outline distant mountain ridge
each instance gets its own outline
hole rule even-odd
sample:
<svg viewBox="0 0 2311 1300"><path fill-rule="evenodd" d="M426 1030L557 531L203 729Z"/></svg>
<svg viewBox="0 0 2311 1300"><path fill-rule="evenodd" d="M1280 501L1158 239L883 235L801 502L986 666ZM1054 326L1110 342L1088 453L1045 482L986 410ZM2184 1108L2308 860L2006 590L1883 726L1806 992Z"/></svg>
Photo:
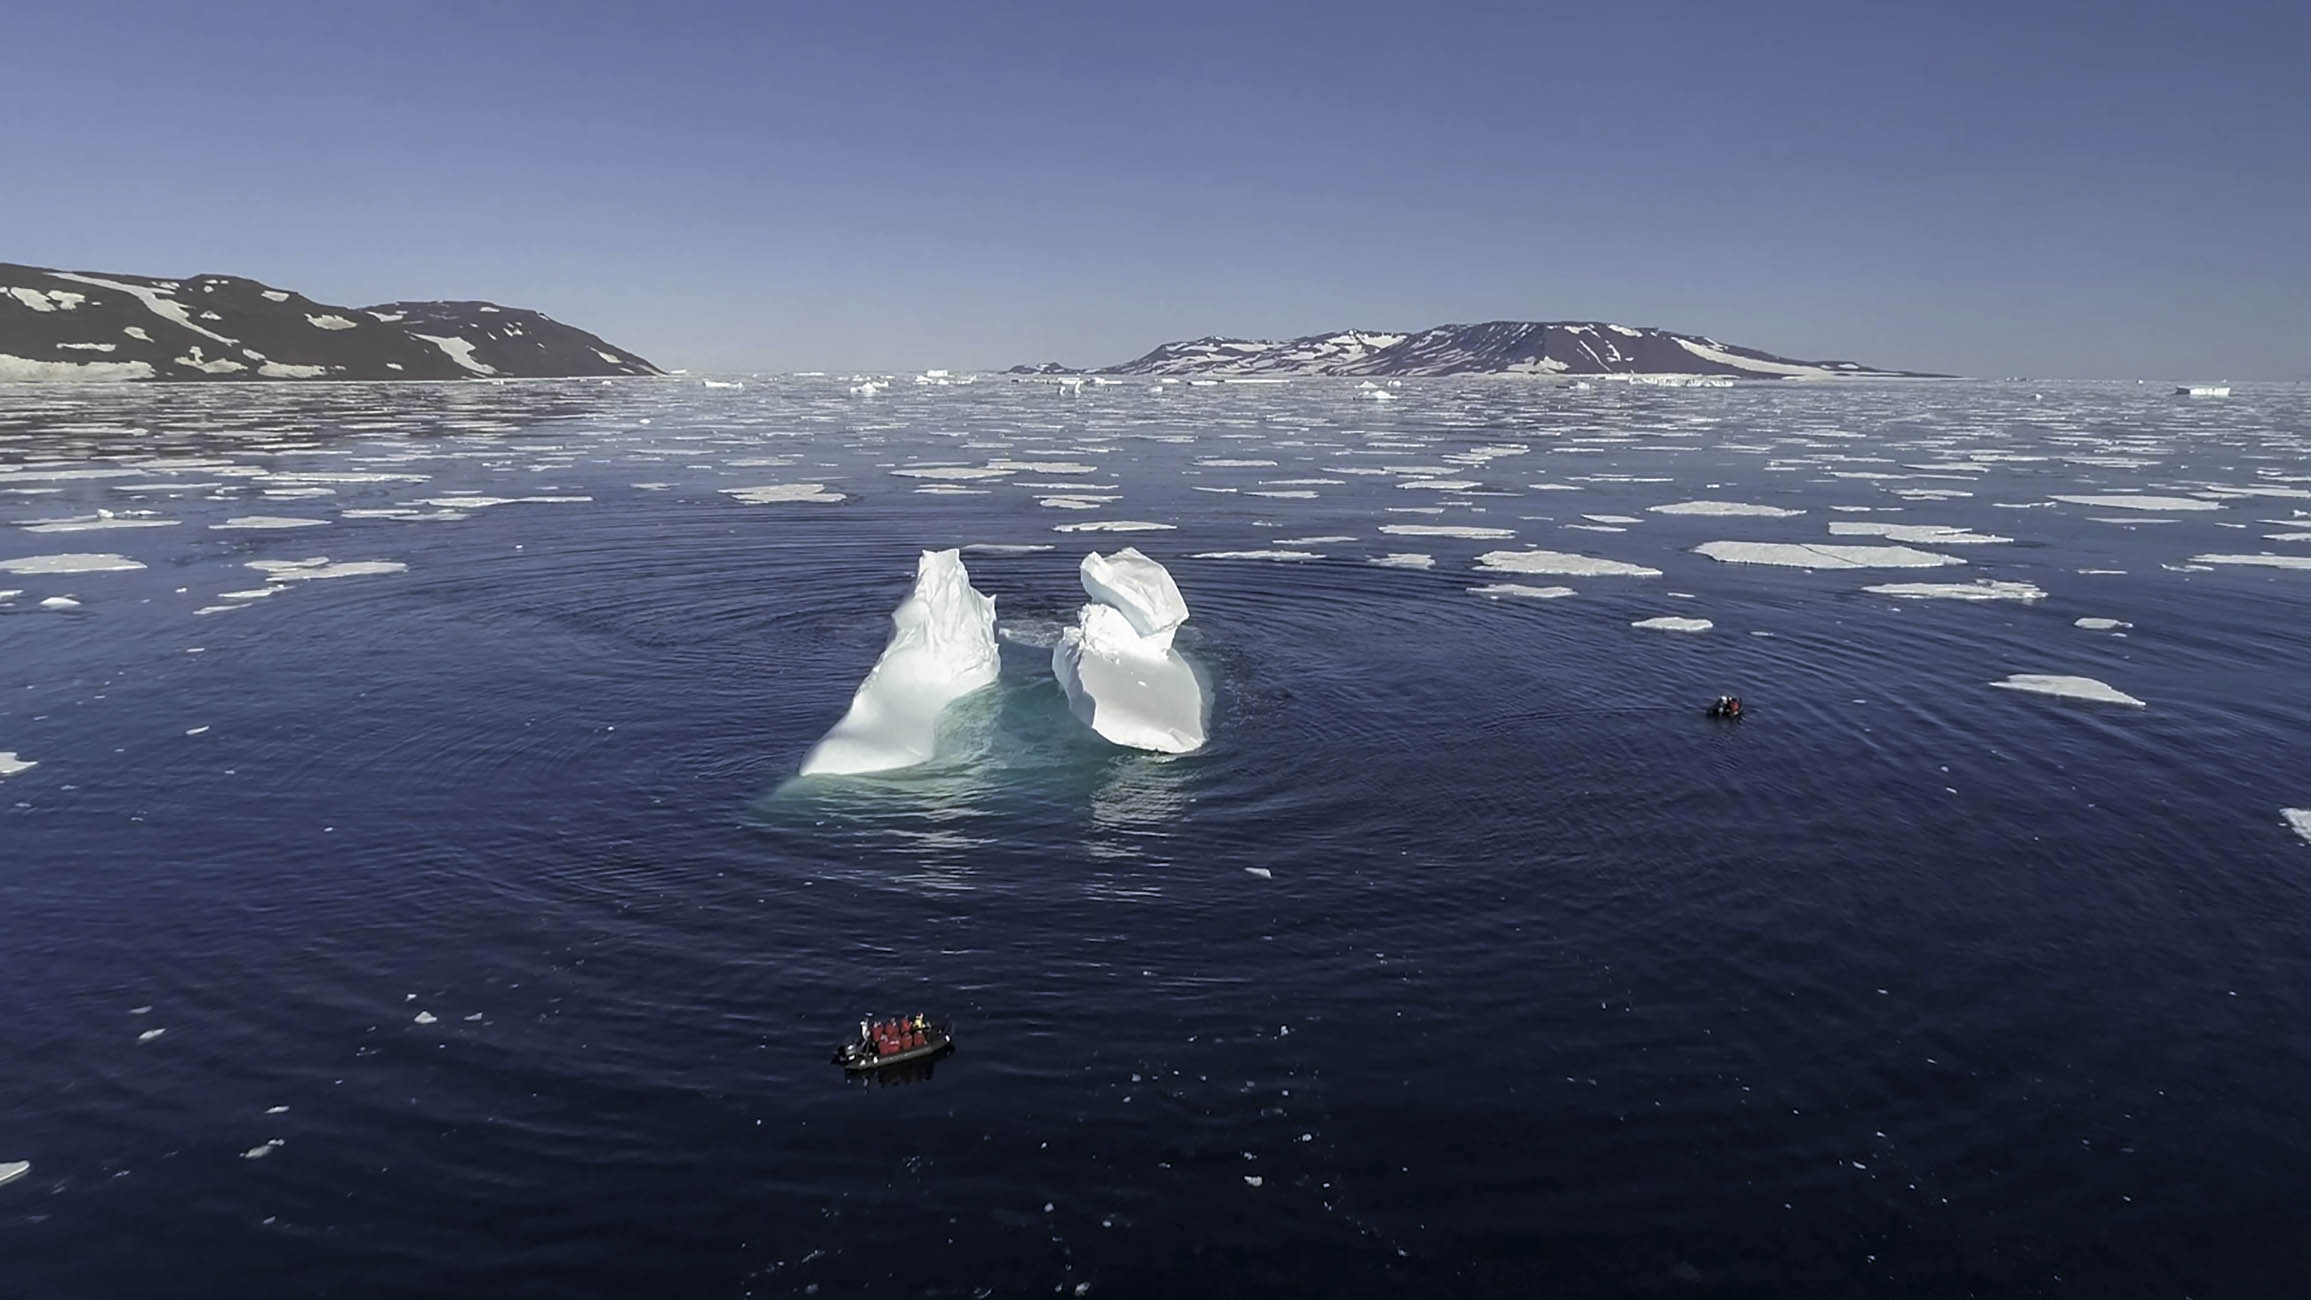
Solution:
<svg viewBox="0 0 2311 1300"><path fill-rule="evenodd" d="M659 374L658 368L638 355L535 311L476 301L395 302L362 308L335 307L243 277L212 275L173 279L106 273L82 273L0 262L0 381L59 379L194 380L356 380L580 377Z"/></svg>
<svg viewBox="0 0 2311 1300"><path fill-rule="evenodd" d="M1697 335L1597 321L1494 321L1471 324L1447 324L1405 333L1349 330L1279 341L1213 337L1166 343L1137 358L1087 373L1170 376L1342 376L1399 377L1486 374L1530 375L1689 374L1756 378L1824 378L1866 376L1942 377L1923 372L1883 369L1849 361L1802 361ZM1086 373L1047 364L1012 368L1018 374Z"/></svg>

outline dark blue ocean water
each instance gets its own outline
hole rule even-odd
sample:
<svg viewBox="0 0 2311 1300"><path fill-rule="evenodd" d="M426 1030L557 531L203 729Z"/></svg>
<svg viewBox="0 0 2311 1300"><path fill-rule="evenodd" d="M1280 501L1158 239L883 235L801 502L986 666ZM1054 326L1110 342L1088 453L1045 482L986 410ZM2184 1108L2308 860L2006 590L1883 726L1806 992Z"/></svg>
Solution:
<svg viewBox="0 0 2311 1300"><path fill-rule="evenodd" d="M0 1192L0 1292L12 1297L1032 1295L2278 1296L2311 1270L2311 850L2280 811L2311 806L2311 571L2193 558L2310 552L2311 391L2280 387L2189 403L2137 385L1777 385L1701 391L1424 381L1377 402L1347 384L1052 390L992 380L853 398L842 380L0 391L1 749L34 764L0 779L0 1160L33 1164ZM1004 680L956 709L932 767L872 781L790 780L879 651L922 547L1051 545L964 556L1004 620ZM1170 564L1194 612L1180 643L1212 680L1212 744L1177 759L1115 751L1068 718L1044 648L1080 602L1076 561L1127 541ZM2009 541L1918 546L1964 566L1823 571L1717 562L1690 549L1711 540L1885 543L1827 532L1833 521L1968 527ZM825 1055L860 1014L924 1007L955 1017L962 1048L924 1079L849 1086ZM1477 573L1482 553L1534 547L1636 563L1659 577ZM1990 688L2011 673L2086 675L2143 700L2140 710ZM2038 601L1895 600L1865 585L2034 583ZM255 563L321 559L405 568L273 583ZM141 569L8 573L12 560L117 554ZM1783 517L1655 514L1696 498L1803 510ZM802 483L845 499L748 504L725 489ZM1557 600L1470 595L1492 581L1573 587ZM1401 525L1509 529L1506 540L1381 533ZM104 511L168 524L33 532ZM1720 690L1751 706L1737 727L1698 715ZM2055 495L2166 497L2179 506L2051 503ZM1131 535L1054 528L1115 519L1174 525ZM1701 634L1632 628L1661 614L1711 619Z"/></svg>

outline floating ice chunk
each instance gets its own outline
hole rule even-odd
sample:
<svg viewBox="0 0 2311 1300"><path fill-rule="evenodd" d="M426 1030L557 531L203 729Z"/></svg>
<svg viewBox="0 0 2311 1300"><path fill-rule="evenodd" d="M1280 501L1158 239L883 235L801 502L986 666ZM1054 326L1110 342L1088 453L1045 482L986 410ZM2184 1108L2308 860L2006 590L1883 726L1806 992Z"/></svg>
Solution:
<svg viewBox="0 0 2311 1300"><path fill-rule="evenodd" d="M2032 601L2043 599L2047 593L2033 584L1982 579L1972 583L1893 583L1868 586L1862 589L1870 593L1902 599L1947 599L1969 601L1988 601L2007 600Z"/></svg>
<svg viewBox="0 0 2311 1300"><path fill-rule="evenodd" d="M279 530L328 525L329 520L298 517L243 516L229 518L222 523L209 525L212 530Z"/></svg>
<svg viewBox="0 0 2311 1300"><path fill-rule="evenodd" d="M1279 463L1269 459L1240 459L1215 458L1196 461L1197 466L1217 468L1241 468L1274 467Z"/></svg>
<svg viewBox="0 0 2311 1300"><path fill-rule="evenodd" d="M1815 569L1914 568L1964 564L1959 558L1902 546L1887 546L1713 541L1694 548L1696 552L1718 561Z"/></svg>
<svg viewBox="0 0 2311 1300"><path fill-rule="evenodd" d="M2282 809L2281 814L2284 821L2301 837L2307 841L2311 841L2311 809ZM0 1176L0 1182L8 1181L5 1176Z"/></svg>
<svg viewBox="0 0 2311 1300"><path fill-rule="evenodd" d="M801 775L849 775L893 770L921 764L933 756L939 717L950 704L995 682L999 664L993 599L973 589L958 550L922 552L913 589L892 614L894 630L885 650L857 689L846 715L802 760Z"/></svg>
<svg viewBox="0 0 2311 1300"><path fill-rule="evenodd" d="M2074 620L2074 626L2084 629L2105 631L2132 628L2132 623L2105 617L2083 617Z"/></svg>
<svg viewBox="0 0 2311 1300"><path fill-rule="evenodd" d="M267 1157L286 1143L281 1139L270 1139L266 1142L241 1153L243 1159L261 1159Z"/></svg>
<svg viewBox="0 0 2311 1300"><path fill-rule="evenodd" d="M28 770L38 765L36 760L22 760L15 751L0 751L0 778L5 778Z"/></svg>
<svg viewBox="0 0 2311 1300"><path fill-rule="evenodd" d="M140 1033L137 1040L140 1043L149 1042L165 1034L165 1027L147 1030Z"/></svg>
<svg viewBox="0 0 2311 1300"><path fill-rule="evenodd" d="M1109 520L1105 521L1089 521L1055 525L1053 531L1068 533L1085 532L1123 532L1168 531L1176 529L1174 524L1129 520Z"/></svg>
<svg viewBox="0 0 2311 1300"><path fill-rule="evenodd" d="M32 1166L29 1161L11 1161L9 1162L0 1162L0 1186L5 1186L28 1174Z"/></svg>
<svg viewBox="0 0 2311 1300"><path fill-rule="evenodd" d="M58 574L141 570L146 567L140 562L115 554L70 553L9 559L0 559L0 571L20 575Z"/></svg>
<svg viewBox="0 0 2311 1300"><path fill-rule="evenodd" d="M905 466L889 471L895 476L939 480L974 480L1004 477L1016 472L1012 469L980 466L941 465Z"/></svg>
<svg viewBox="0 0 2311 1300"><path fill-rule="evenodd" d="M334 562L325 557L310 557L298 560L259 560L246 562L245 566L265 573L270 582L318 580L358 576L375 576L406 572L407 564L396 561L362 561Z"/></svg>
<svg viewBox="0 0 2311 1300"><path fill-rule="evenodd" d="M1990 534L1977 533L1955 526L1863 521L1832 521L1827 530L1836 536L1878 536L1894 542L1929 544L2008 544L2014 539Z"/></svg>
<svg viewBox="0 0 2311 1300"><path fill-rule="evenodd" d="M829 490L821 483L793 483L750 487L721 489L722 493L747 504L771 504L793 502L833 503L846 499L844 494Z"/></svg>
<svg viewBox="0 0 2311 1300"><path fill-rule="evenodd" d="M1153 649L1169 648L1174 631L1188 618L1188 608L1174 579L1163 566L1132 547L1126 547L1107 555L1087 554L1079 567L1080 582L1090 598L1117 609L1131 624L1136 634L1149 640Z"/></svg>
<svg viewBox="0 0 2311 1300"><path fill-rule="evenodd" d="M1101 509L1119 500L1114 496L1086 496L1053 495L1037 497L1037 504L1044 508L1079 510Z"/></svg>
<svg viewBox="0 0 2311 1300"><path fill-rule="evenodd" d="M438 1018L428 1011L419 1010L413 1018L413 1023L420 1025L429 1025L437 1022Z"/></svg>
<svg viewBox="0 0 2311 1300"><path fill-rule="evenodd" d="M1319 553L1299 550L1273 550L1220 551L1195 553L1192 559L1297 561L1325 558Z"/></svg>
<svg viewBox="0 0 2311 1300"><path fill-rule="evenodd" d="M1344 535L1324 535L1308 537L1278 539L1278 545L1286 547L1347 544L1357 541L1356 537Z"/></svg>
<svg viewBox="0 0 2311 1300"><path fill-rule="evenodd" d="M2000 688L2088 701L2146 708L2145 702L2095 679L2079 676L2032 674L2015 674L1989 685Z"/></svg>
<svg viewBox="0 0 2311 1300"><path fill-rule="evenodd" d="M76 609L82 607L82 602L69 596L53 596L42 599L39 603L41 608L53 610Z"/></svg>
<svg viewBox="0 0 2311 1300"><path fill-rule="evenodd" d="M1272 879L1273 875L1271 868L1248 866L1243 869L1248 873L1262 879ZM2311 813L2305 815L2311 818Z"/></svg>
<svg viewBox="0 0 2311 1300"><path fill-rule="evenodd" d="M1433 556L1421 553L1390 553L1371 559L1370 563L1380 566L1413 569L1429 569L1434 567L1435 561Z"/></svg>
<svg viewBox="0 0 2311 1300"><path fill-rule="evenodd" d="M1126 747L1171 753L1190 752L1204 745L1206 730L1204 693L1193 668L1172 645L1173 632L1187 616L1183 599L1173 620L1153 634L1142 634L1126 609L1107 602L1083 605L1076 626L1065 629L1053 649L1053 668L1074 714L1103 738ZM1140 616L1159 622L1170 617L1169 605L1151 604L1147 591L1164 584L1176 598L1176 583L1157 584L1147 569L1162 570L1158 563L1134 552L1128 561L1121 552L1096 568L1088 558L1082 570L1087 594L1106 602L1118 560L1132 579L1127 603L1140 607Z"/></svg>
<svg viewBox="0 0 2311 1300"><path fill-rule="evenodd" d="M1649 512L1662 514L1729 517L1757 517L1780 518L1804 514L1803 510L1748 503L1710 500L1696 500L1648 507Z"/></svg>
<svg viewBox="0 0 2311 1300"><path fill-rule="evenodd" d="M1631 525L1641 523L1640 519L1631 516L1610 514L1583 514L1583 518L1595 524L1614 525Z"/></svg>
<svg viewBox="0 0 2311 1300"><path fill-rule="evenodd" d="M2193 498L2131 494L2085 495L2052 494L2051 499L2055 501L2102 508L2153 511L2211 511L2225 508L2220 502Z"/></svg>
<svg viewBox="0 0 2311 1300"><path fill-rule="evenodd" d="M52 533L177 526L180 521L148 517L136 514L119 515L107 510L99 510L95 515L33 520L21 524L25 531L44 534Z"/></svg>
<svg viewBox="0 0 2311 1300"><path fill-rule="evenodd" d="M1051 544L1017 544L973 543L962 546L960 550L966 553L1005 554L1026 554L1052 550L1056 548Z"/></svg>
<svg viewBox="0 0 2311 1300"><path fill-rule="evenodd" d="M1550 599L1568 597L1576 594L1575 589L1559 586L1539 587L1514 583L1496 583L1466 588L1469 593L1495 599L1510 597L1533 599Z"/></svg>
<svg viewBox="0 0 2311 1300"><path fill-rule="evenodd" d="M1514 530L1505 528L1469 526L1405 524L1384 524L1379 529L1381 533L1403 536L1446 537L1479 540L1495 540L1514 538Z"/></svg>
<svg viewBox="0 0 2311 1300"><path fill-rule="evenodd" d="M2194 556L2192 562L2198 564L2213 565L2256 566L2305 570L2311 570L2311 556L2297 555L2283 555L2266 553L2254 555L2225 555L2215 554Z"/></svg>
<svg viewBox="0 0 2311 1300"><path fill-rule="evenodd" d="M1660 570L1625 562L1580 554L1545 550L1515 551L1498 550L1478 556L1477 568L1490 572L1557 575L1656 577L1662 575Z"/></svg>
<svg viewBox="0 0 2311 1300"><path fill-rule="evenodd" d="M1704 632L1712 629L1714 625L1710 619L1670 616L1658 616L1630 623L1633 628L1692 633Z"/></svg>

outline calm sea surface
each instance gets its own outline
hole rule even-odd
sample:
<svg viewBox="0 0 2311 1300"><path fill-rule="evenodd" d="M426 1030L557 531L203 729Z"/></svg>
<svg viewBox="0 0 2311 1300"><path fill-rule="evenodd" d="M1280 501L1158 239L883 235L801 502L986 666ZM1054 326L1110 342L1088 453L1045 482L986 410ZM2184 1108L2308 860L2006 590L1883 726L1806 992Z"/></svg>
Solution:
<svg viewBox="0 0 2311 1300"><path fill-rule="evenodd" d="M2311 388L2274 386L2193 402L2148 386L1865 382L1691 390L1414 380L1379 400L1345 380L1275 386L927 384L853 397L844 378L554 384L0 388L0 752L0 1161L32 1162L0 1195L0 1292L12 1297L1483 1296L2289 1296L2311 1267L2311 848L2282 815L2311 798ZM951 713L933 766L874 780L793 780L880 650L920 549L955 546L999 608L1004 678ZM1185 758L1116 751L1068 717L1047 649L1080 603L1079 558L1127 543L1168 564L1194 612L1180 644L1211 681L1212 744ZM962 1045L925 1079L846 1085L826 1053L863 1013L951 1013ZM1816 569L1720 561L1694 549L1716 541L1905 547L1962 565ZM1992 688L2013 673L2096 678L2145 708ZM1659 570L1604 574L1577 557L1480 572L1479 556L1533 549ZM1748 701L1738 726L1700 716L1720 691ZM1871 593L1899 582L2007 599ZM1777 513L1657 513L1699 500Z"/></svg>

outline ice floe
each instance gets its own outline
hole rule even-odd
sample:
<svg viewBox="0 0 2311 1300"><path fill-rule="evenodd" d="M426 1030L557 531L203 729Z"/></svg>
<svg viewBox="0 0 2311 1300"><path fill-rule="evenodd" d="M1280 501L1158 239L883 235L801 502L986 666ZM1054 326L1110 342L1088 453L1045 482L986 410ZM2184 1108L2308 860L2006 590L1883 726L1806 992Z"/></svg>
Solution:
<svg viewBox="0 0 2311 1300"><path fill-rule="evenodd" d="M1968 601L2035 601L2045 598L2046 592L2032 583L1982 579L1971 583L1894 583L1865 586L1864 592L1902 599L1942 599Z"/></svg>
<svg viewBox="0 0 2311 1300"><path fill-rule="evenodd" d="M2253 555L2211 554L2194 556L2191 561L2196 564L2211 565L2253 566L2305 570L2311 570L2311 556L2262 553Z"/></svg>
<svg viewBox="0 0 2311 1300"><path fill-rule="evenodd" d="M2224 509L2222 503L2198 498L2128 494L2083 495L2050 494L2053 501L2101 508L2149 511L2210 511Z"/></svg>
<svg viewBox="0 0 2311 1300"><path fill-rule="evenodd" d="M1265 550L1221 551L1194 553L1192 557L1197 559L1295 561L1324 559L1320 553L1298 550L1269 549Z"/></svg>
<svg viewBox="0 0 2311 1300"><path fill-rule="evenodd" d="M1171 643L1177 628L1189 615L1175 583L1159 563L1128 548L1111 556L1087 555L1080 572L1085 590L1095 601L1080 608L1076 625L1064 630L1053 650L1052 665L1073 713L1100 736L1118 745L1157 752L1184 753L1201 748L1206 736L1205 699L1196 671Z"/></svg>
<svg viewBox="0 0 2311 1300"><path fill-rule="evenodd" d="M271 582L318 580L363 576L379 576L406 572L407 564L397 561L354 561L336 562L324 557L309 557L295 560L257 560L245 562L245 566L263 572Z"/></svg>
<svg viewBox="0 0 2311 1300"><path fill-rule="evenodd" d="M28 532L43 534L177 526L180 521L153 517L139 513L117 514L108 510L99 510L95 515L30 520L18 525Z"/></svg>
<svg viewBox="0 0 2311 1300"><path fill-rule="evenodd" d="M1576 595L1575 589L1561 586L1542 587L1516 583L1494 583L1468 587L1468 593L1489 598L1555 599Z"/></svg>
<svg viewBox="0 0 2311 1300"><path fill-rule="evenodd" d="M1697 553L1722 562L1820 569L1916 568L1964 564L1959 558L1902 546L1886 546L1730 541L1711 541L1694 548Z"/></svg>
<svg viewBox="0 0 2311 1300"><path fill-rule="evenodd" d="M282 530L321 526L326 526L330 520L300 517L253 516L230 517L222 523L208 525L213 530Z"/></svg>
<svg viewBox="0 0 2311 1300"><path fill-rule="evenodd" d="M1972 532L1964 527L1870 521L1832 521L1828 526L1829 533L1835 536L1875 536L1902 543L1957 545L1999 544L2010 543L2013 539L1996 535Z"/></svg>
<svg viewBox="0 0 2311 1300"><path fill-rule="evenodd" d="M1498 540L1514 538L1515 533L1513 529L1494 527L1453 525L1382 524L1379 529L1381 533L1400 536L1443 537L1477 540Z"/></svg>
<svg viewBox="0 0 2311 1300"><path fill-rule="evenodd" d="M2086 630L2107 631L2131 628L2132 624L2118 619L2103 617L2082 617L2074 620L2074 626Z"/></svg>
<svg viewBox="0 0 2311 1300"><path fill-rule="evenodd" d="M1725 517L1785 518L1804 514L1803 510L1740 502L1708 500L1694 500L1648 507L1649 512L1662 514Z"/></svg>
<svg viewBox="0 0 2311 1300"><path fill-rule="evenodd" d="M2084 701L2146 708L2144 701L2118 690L2099 680L2081 676L2034 674L2016 674L1989 684L1995 687L2022 692L2043 694Z"/></svg>
<svg viewBox="0 0 2311 1300"><path fill-rule="evenodd" d="M1433 567L1435 563L1434 557L1423 553L1391 553L1372 558L1369 562L1377 566L1412 569L1428 569Z"/></svg>
<svg viewBox="0 0 2311 1300"><path fill-rule="evenodd" d="M0 751L0 778L5 778L28 770L37 765L37 760L24 760L14 751Z"/></svg>
<svg viewBox="0 0 2311 1300"><path fill-rule="evenodd" d="M1083 532L1134 532L1175 530L1175 524L1130 520L1105 520L1054 525L1053 531L1070 533Z"/></svg>
<svg viewBox="0 0 2311 1300"><path fill-rule="evenodd" d="M1479 555L1476 567L1488 572L1549 575L1655 577L1662 575L1660 570L1631 563L1582 554L1545 550L1514 551L1496 550Z"/></svg>
<svg viewBox="0 0 2311 1300"><path fill-rule="evenodd" d="M2311 809L2290 809L2281 809L2282 820L2297 834L2307 841L2311 841Z"/></svg>
<svg viewBox="0 0 2311 1300"><path fill-rule="evenodd" d="M32 1167L29 1161L0 1162L0 1186L4 1186L15 1181L29 1173Z"/></svg>
<svg viewBox="0 0 2311 1300"><path fill-rule="evenodd" d="M1632 622L1630 626L1635 628L1690 633L1704 632L1712 629L1714 625L1710 619L1670 616L1658 616Z"/></svg>
<svg viewBox="0 0 2311 1300"><path fill-rule="evenodd" d="M939 718L950 704L995 682L999 667L994 600L973 588L958 550L922 552L913 589L892 614L893 633L882 654L857 689L846 715L805 755L801 775L847 775L893 770L920 764L933 757Z"/></svg>
<svg viewBox="0 0 2311 1300"><path fill-rule="evenodd" d="M0 559L0 571L20 575L37 575L141 570L146 567L140 562L117 554L67 553L62 554Z"/></svg>
<svg viewBox="0 0 2311 1300"><path fill-rule="evenodd" d="M822 483L791 483L782 484L720 489L722 493L746 504L770 504L798 502L832 503L846 499L845 494L830 490Z"/></svg>

